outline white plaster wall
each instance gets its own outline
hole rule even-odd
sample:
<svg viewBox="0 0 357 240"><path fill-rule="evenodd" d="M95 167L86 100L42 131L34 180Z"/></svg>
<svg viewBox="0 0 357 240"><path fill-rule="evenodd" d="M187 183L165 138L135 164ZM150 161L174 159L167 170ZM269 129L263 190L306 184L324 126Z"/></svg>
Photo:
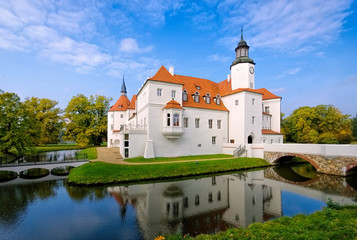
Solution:
<svg viewBox="0 0 357 240"><path fill-rule="evenodd" d="M266 144L278 144L283 143L283 135L277 134L262 134L262 138L261 143Z"/></svg>
<svg viewBox="0 0 357 240"><path fill-rule="evenodd" d="M163 127L166 126L166 122L164 122L162 106L154 104L149 106L148 140L153 140L155 157L161 156L166 157L189 155L214 154L223 153L222 143L227 139L227 119L228 113L224 111L219 111L194 108L186 108L183 112L183 118L188 117L188 128L184 128L183 134L177 139L167 139L162 132ZM200 118L200 128L195 128L195 118ZM213 119L213 129L208 128L208 119ZM217 120L221 120L221 129L217 129ZM212 136L216 136L216 144L212 144ZM181 121L179 125L183 126L183 121ZM197 146L201 143L201 147Z"/></svg>
<svg viewBox="0 0 357 240"><path fill-rule="evenodd" d="M231 67L231 74L232 88L233 90L239 88L250 88L254 89L255 87L255 71L252 75L249 71L250 66L251 67L255 68L254 64L248 63L239 63ZM250 83L253 83L253 87L250 86Z"/></svg>
<svg viewBox="0 0 357 240"><path fill-rule="evenodd" d="M267 129L271 130L271 116L266 114L262 114L262 129Z"/></svg>
<svg viewBox="0 0 357 240"><path fill-rule="evenodd" d="M166 103L172 100L172 98L171 94L172 90L176 91L176 95L174 99L176 101L182 105L182 85L180 84L176 84L163 82L153 81L148 81L147 85L148 89L148 103L161 104L165 104L166 106ZM162 94L161 96L157 96L157 90L158 88L162 89Z"/></svg>
<svg viewBox="0 0 357 240"><path fill-rule="evenodd" d="M271 130L278 132L280 132L280 122L281 104L281 100L280 98L278 99L263 100L263 108L264 110L266 106L269 106L270 114L272 115L271 120Z"/></svg>

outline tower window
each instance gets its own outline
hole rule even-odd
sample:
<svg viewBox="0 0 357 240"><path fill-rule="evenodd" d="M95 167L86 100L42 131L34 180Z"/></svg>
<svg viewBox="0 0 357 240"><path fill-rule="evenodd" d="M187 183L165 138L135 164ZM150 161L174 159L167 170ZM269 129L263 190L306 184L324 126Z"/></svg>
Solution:
<svg viewBox="0 0 357 240"><path fill-rule="evenodd" d="M182 95L182 100L184 101L188 101L188 95L186 90L183 90Z"/></svg>
<svg viewBox="0 0 357 240"><path fill-rule="evenodd" d="M216 143L216 136L212 136L212 144L215 145Z"/></svg>
<svg viewBox="0 0 357 240"><path fill-rule="evenodd" d="M255 116L252 116L252 124L255 124Z"/></svg>
<svg viewBox="0 0 357 240"><path fill-rule="evenodd" d="M159 88L157 90L157 96L162 96L162 90L163 89Z"/></svg>
<svg viewBox="0 0 357 240"><path fill-rule="evenodd" d="M188 119L186 116L184 119L184 127L187 128L188 128Z"/></svg>
<svg viewBox="0 0 357 240"><path fill-rule="evenodd" d="M270 112L270 110L269 106L266 106L265 108L265 112L268 113Z"/></svg>
<svg viewBox="0 0 357 240"><path fill-rule="evenodd" d="M195 120L195 128L199 128L199 120L201 119L197 118Z"/></svg>
<svg viewBox="0 0 357 240"><path fill-rule="evenodd" d="M239 105L239 100L235 100L235 105Z"/></svg>
<svg viewBox="0 0 357 240"><path fill-rule="evenodd" d="M252 105L256 104L255 103L255 98L252 98Z"/></svg>
<svg viewBox="0 0 357 240"><path fill-rule="evenodd" d="M217 129L221 129L221 120L217 120Z"/></svg>
<svg viewBox="0 0 357 240"><path fill-rule="evenodd" d="M173 90L171 92L171 97L174 98L175 98L176 94L176 92L177 91Z"/></svg>

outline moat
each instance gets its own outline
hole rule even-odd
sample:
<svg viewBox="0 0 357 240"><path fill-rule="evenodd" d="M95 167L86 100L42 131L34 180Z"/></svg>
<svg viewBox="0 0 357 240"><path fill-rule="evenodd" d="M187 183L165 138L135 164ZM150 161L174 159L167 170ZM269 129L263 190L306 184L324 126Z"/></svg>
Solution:
<svg viewBox="0 0 357 240"><path fill-rule="evenodd" d="M357 175L348 178L315 173L309 164L302 165L271 167L264 170L245 172L235 172L218 175L212 175L196 178L189 178L176 181L149 182L140 184L91 187L79 187L67 185L66 179L32 182L23 178L22 183L5 182L0 184L0 234L2 239L153 239L157 236L164 234L177 233L188 234L192 236L202 233L213 233L224 230L230 227L244 227L254 222L261 222L284 216L292 216L300 213L309 214L322 209L329 198L340 204L357 204Z"/></svg>

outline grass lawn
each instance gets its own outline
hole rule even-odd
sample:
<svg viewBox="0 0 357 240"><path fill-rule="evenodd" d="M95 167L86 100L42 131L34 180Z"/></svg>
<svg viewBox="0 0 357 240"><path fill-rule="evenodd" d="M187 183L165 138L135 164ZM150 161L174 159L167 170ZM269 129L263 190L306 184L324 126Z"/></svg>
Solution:
<svg viewBox="0 0 357 240"><path fill-rule="evenodd" d="M350 206L346 207L343 207L339 210L327 207L322 211L316 212L310 215L305 215L301 214L293 217L283 217L263 223L255 223L250 225L246 228L233 228L223 232L218 233L214 235L200 235L194 238L187 236L173 235L160 239L173 240L189 239L202 240L211 239L217 240L222 239L226 240L230 239L249 240L255 239L280 240L290 240L301 239L318 240L329 239L348 240L357 239L357 206Z"/></svg>
<svg viewBox="0 0 357 240"><path fill-rule="evenodd" d="M95 147L90 147L92 148L87 148L80 151L79 154L81 157L82 155L82 154L86 153L88 157L88 161L89 160L97 159L97 148Z"/></svg>
<svg viewBox="0 0 357 240"><path fill-rule="evenodd" d="M269 166L269 163L262 159L256 158L232 158L234 159L218 160L214 160L194 162L170 163L146 165L122 165L99 162L94 162L82 165L82 166L72 169L68 177L68 183L88 185L103 184L126 182L137 182L147 180L153 180L189 176L211 173L215 173L227 171L239 170L267 166Z"/></svg>
<svg viewBox="0 0 357 240"><path fill-rule="evenodd" d="M355 142L351 142L351 144L357 144L357 141L353 141Z"/></svg>
<svg viewBox="0 0 357 240"><path fill-rule="evenodd" d="M232 158L234 157L232 155L224 154L214 154L212 155L199 155L189 156L173 157L167 158L169 157L160 157L148 159L146 159L143 157L129 158L124 160L124 161L132 163L140 163L159 162L179 161L191 160L210 159Z"/></svg>

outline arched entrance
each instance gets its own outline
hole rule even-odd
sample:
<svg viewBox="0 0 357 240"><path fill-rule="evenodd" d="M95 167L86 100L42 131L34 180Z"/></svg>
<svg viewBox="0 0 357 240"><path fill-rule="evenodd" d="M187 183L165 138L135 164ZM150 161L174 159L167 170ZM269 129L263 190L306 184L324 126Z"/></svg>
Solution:
<svg viewBox="0 0 357 240"><path fill-rule="evenodd" d="M253 142L253 138L250 134L248 137L248 144L252 144Z"/></svg>

